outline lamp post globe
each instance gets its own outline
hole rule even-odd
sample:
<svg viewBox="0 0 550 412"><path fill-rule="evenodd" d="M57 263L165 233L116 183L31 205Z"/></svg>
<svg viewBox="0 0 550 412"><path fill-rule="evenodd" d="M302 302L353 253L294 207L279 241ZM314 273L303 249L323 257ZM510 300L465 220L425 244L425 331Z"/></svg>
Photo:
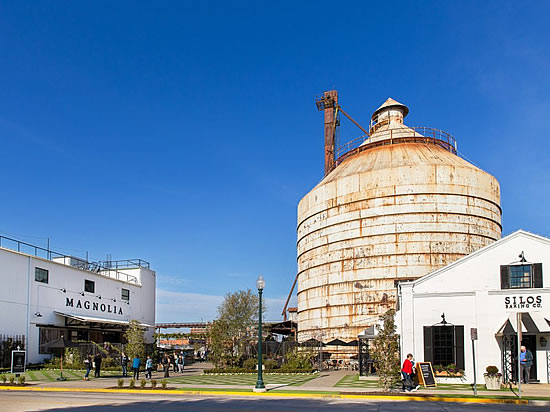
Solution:
<svg viewBox="0 0 550 412"><path fill-rule="evenodd" d="M259 305L258 328L258 375L256 384L253 392L265 392L266 390L263 380L262 361L262 296L263 290L265 286L265 282L261 274L256 281L256 285L258 290L259 298Z"/></svg>

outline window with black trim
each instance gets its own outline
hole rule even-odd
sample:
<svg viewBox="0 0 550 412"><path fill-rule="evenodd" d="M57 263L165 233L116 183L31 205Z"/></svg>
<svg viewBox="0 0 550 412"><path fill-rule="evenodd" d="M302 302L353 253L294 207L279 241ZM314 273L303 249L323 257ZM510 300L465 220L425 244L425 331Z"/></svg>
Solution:
<svg viewBox="0 0 550 412"><path fill-rule="evenodd" d="M130 291L127 289L122 288L121 291L121 299L127 301L131 300L130 299Z"/></svg>
<svg viewBox="0 0 550 412"><path fill-rule="evenodd" d="M95 293L95 281L85 280L84 287L84 291L90 293Z"/></svg>
<svg viewBox="0 0 550 412"><path fill-rule="evenodd" d="M535 288L543 288L542 267L542 263L519 263L521 264L505 265L501 265L501 289L512 289Z"/></svg>
<svg viewBox="0 0 550 412"><path fill-rule="evenodd" d="M35 267L35 281L48 284L49 280L49 271L45 269L37 267Z"/></svg>
<svg viewBox="0 0 550 412"><path fill-rule="evenodd" d="M459 369L464 369L464 326L460 325L455 325L448 324L444 325L424 326L424 361L432 362L433 365L441 365L445 367L454 364Z"/></svg>

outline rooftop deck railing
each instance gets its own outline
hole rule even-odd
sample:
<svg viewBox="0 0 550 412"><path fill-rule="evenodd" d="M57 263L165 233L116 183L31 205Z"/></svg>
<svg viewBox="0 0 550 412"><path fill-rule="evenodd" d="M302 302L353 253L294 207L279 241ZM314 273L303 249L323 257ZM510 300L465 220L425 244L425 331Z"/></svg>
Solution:
<svg viewBox="0 0 550 412"><path fill-rule="evenodd" d="M457 146L455 138L450 134L442 130L428 127L403 127L388 130L389 134L386 138L369 143L363 144L368 140L370 136L365 134L353 139L335 149L335 163L334 168L347 158L363 151L376 147L395 144L406 143L422 143L440 146L454 154L457 154Z"/></svg>
<svg viewBox="0 0 550 412"><path fill-rule="evenodd" d="M0 235L0 247L23 253L44 259L54 261L63 259L64 263L69 266L111 278L131 283L138 283L137 277L126 273L120 272L119 269L150 268L149 262L141 259L134 259L102 261L94 261L90 262L85 259L57 252L52 250L8 237Z"/></svg>

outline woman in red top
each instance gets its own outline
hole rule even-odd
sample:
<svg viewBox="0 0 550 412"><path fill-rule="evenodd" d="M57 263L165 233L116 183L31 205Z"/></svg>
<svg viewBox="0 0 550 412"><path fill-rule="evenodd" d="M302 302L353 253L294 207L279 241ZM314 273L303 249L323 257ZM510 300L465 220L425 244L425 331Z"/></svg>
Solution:
<svg viewBox="0 0 550 412"><path fill-rule="evenodd" d="M403 378L403 390L408 392L417 390L418 386L415 387L414 383L412 380L413 368L413 364L412 362L414 358L412 354L409 353L403 364L401 371Z"/></svg>

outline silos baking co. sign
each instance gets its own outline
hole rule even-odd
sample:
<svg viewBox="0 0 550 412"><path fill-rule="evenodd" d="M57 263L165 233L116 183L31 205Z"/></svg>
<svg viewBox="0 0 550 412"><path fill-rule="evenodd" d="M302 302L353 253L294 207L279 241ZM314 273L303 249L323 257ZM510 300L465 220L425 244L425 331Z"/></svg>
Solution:
<svg viewBox="0 0 550 412"><path fill-rule="evenodd" d="M504 306L507 311L515 312L516 311L540 311L543 307L543 297L540 295L513 295L504 297Z"/></svg>

